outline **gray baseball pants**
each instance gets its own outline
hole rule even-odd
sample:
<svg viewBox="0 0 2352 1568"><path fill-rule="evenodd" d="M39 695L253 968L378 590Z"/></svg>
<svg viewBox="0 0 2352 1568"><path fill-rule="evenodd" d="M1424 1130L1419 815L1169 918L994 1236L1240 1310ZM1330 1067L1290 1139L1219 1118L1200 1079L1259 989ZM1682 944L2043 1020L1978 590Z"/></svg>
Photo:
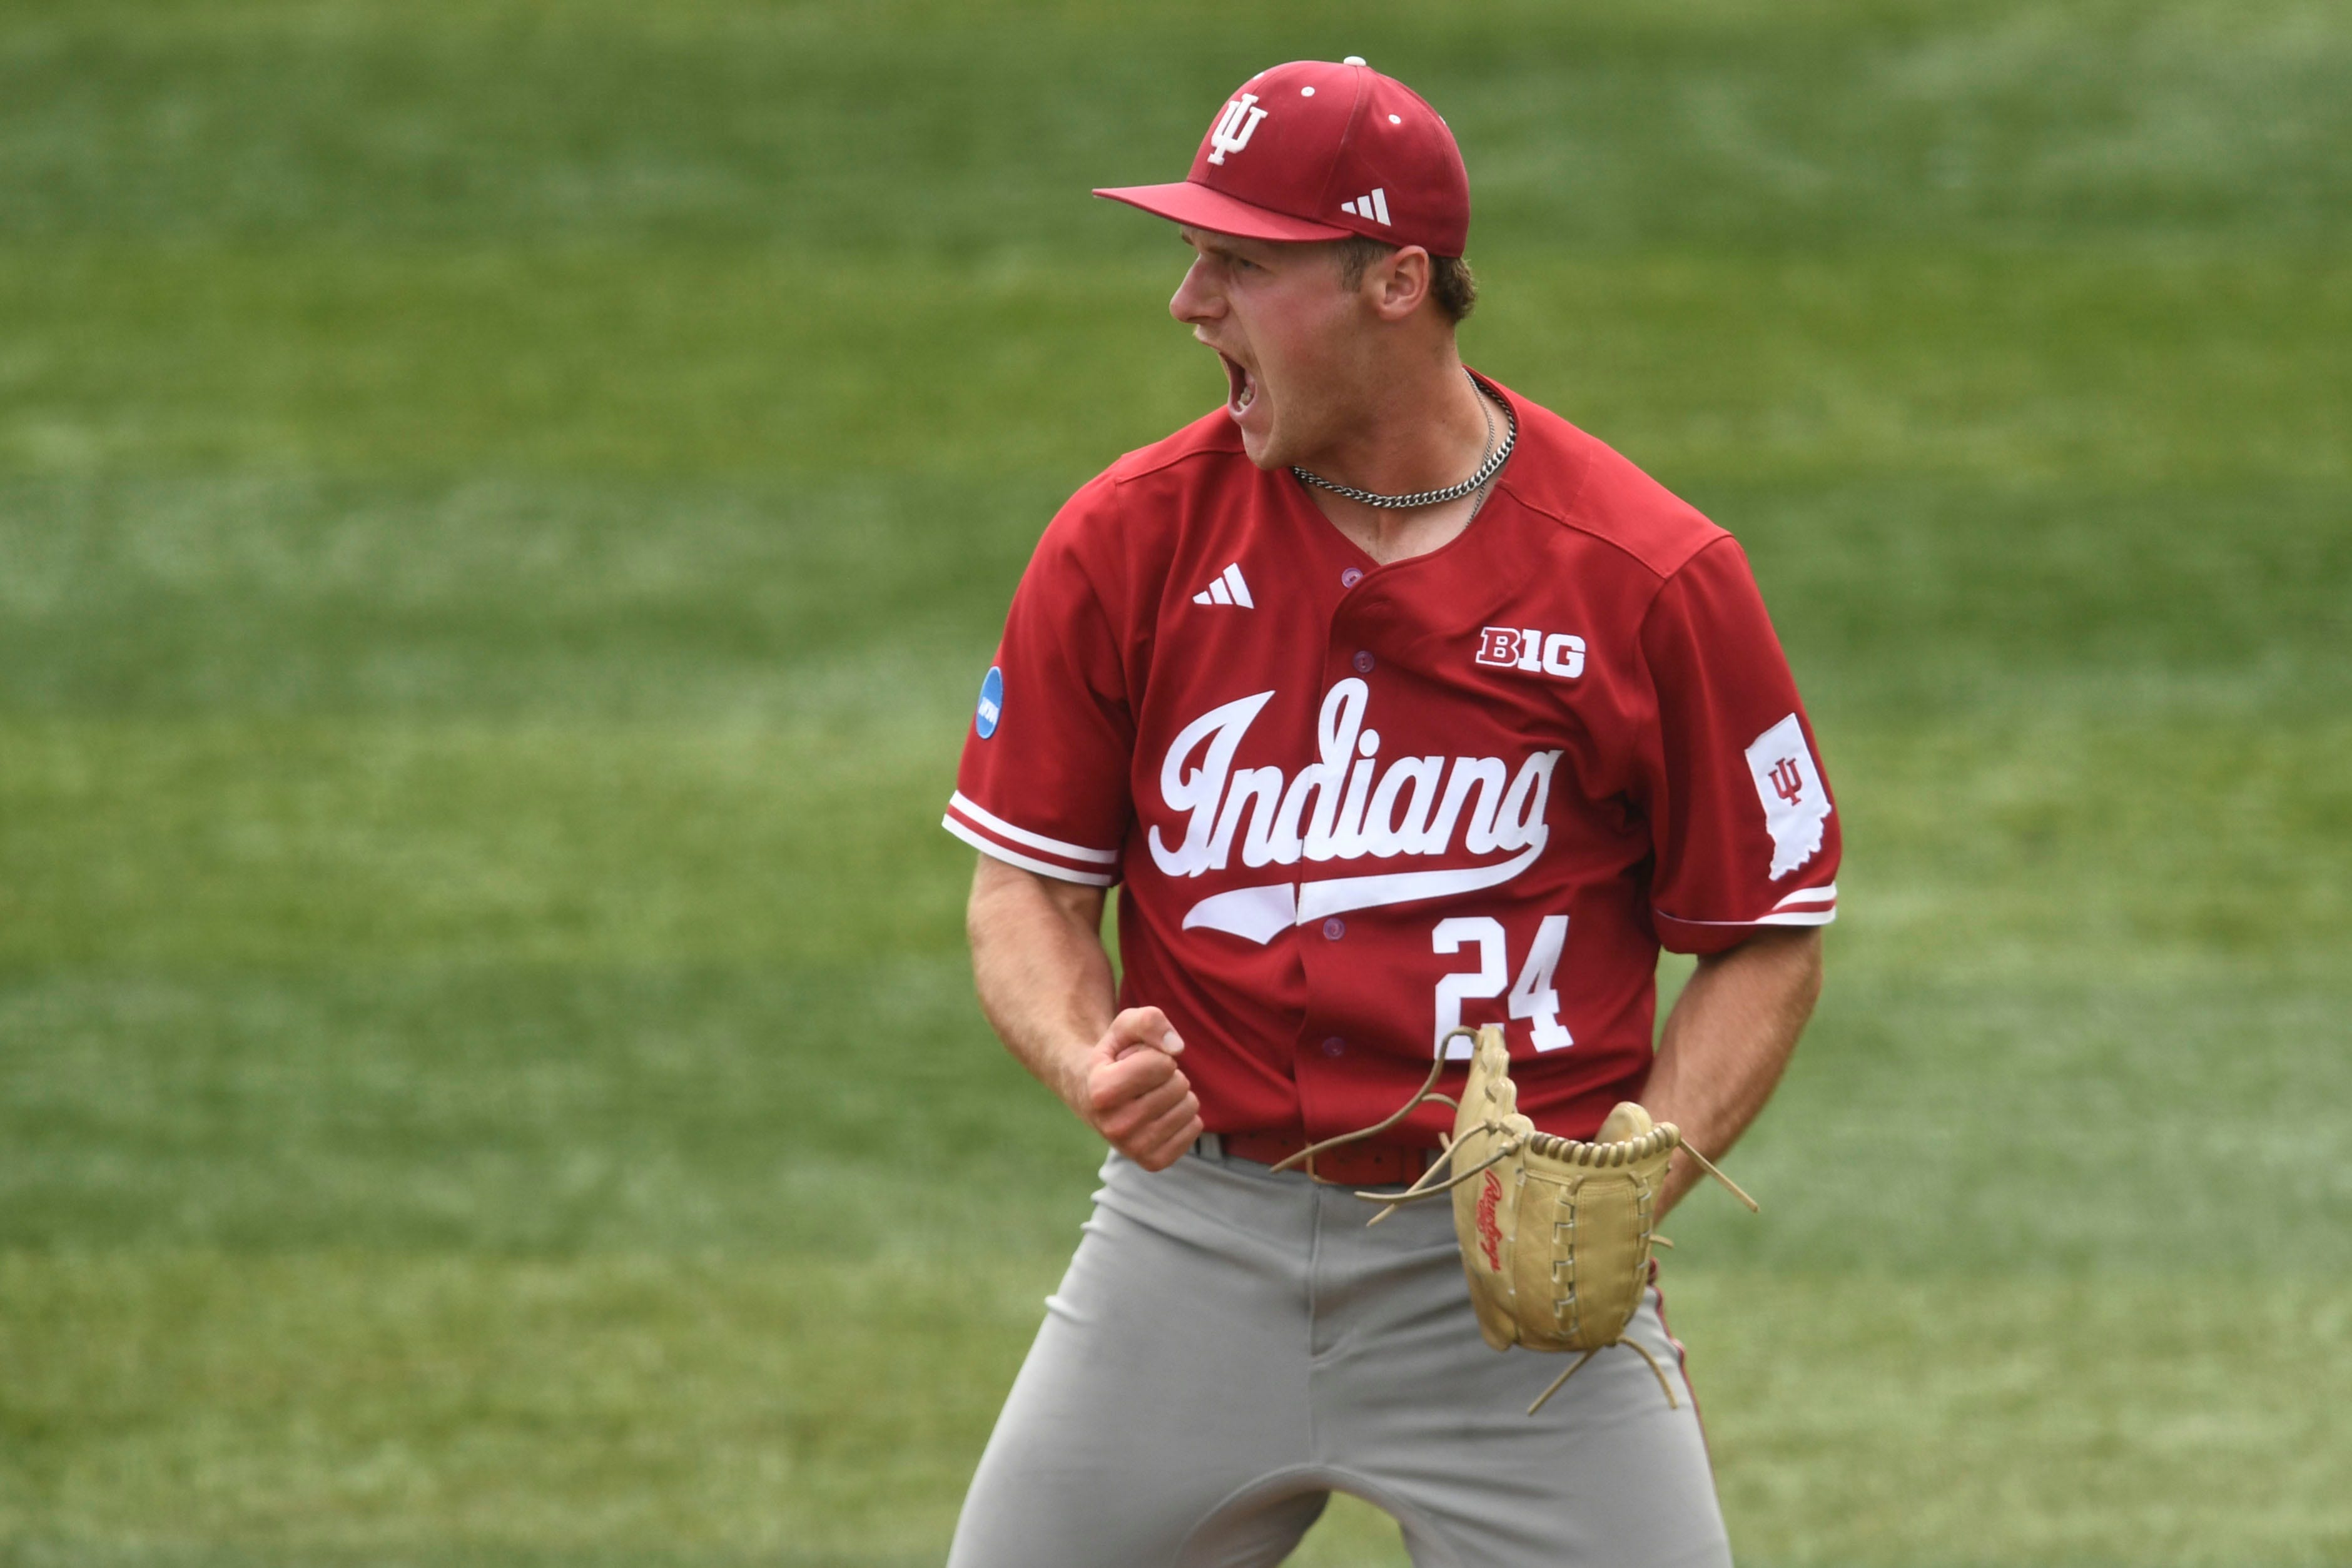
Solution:
<svg viewBox="0 0 2352 1568"><path fill-rule="evenodd" d="M1281 1563L1339 1490L1393 1515L1417 1567L1728 1568L1730 1556L1697 1416L1654 1290L1629 1329L1665 1369L1680 1408L1670 1408L1652 1369L1630 1348L1601 1352L1532 1419L1523 1411L1570 1358L1485 1345L1469 1304L1447 1201L1415 1204L1367 1230L1371 1207L1348 1190L1209 1152L1152 1175L1114 1152L1084 1235L976 1470L951 1547L949 1568L1234 1568Z"/></svg>

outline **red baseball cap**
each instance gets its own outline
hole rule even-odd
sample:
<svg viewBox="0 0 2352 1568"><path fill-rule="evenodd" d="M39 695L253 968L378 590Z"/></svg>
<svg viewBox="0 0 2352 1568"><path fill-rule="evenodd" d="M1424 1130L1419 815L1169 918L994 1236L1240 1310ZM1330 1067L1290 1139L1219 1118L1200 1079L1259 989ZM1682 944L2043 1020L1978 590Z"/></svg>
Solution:
<svg viewBox="0 0 2352 1568"><path fill-rule="evenodd" d="M1423 246L1434 256L1458 257L1465 251L1471 211L1466 172L1451 131L1438 113L1410 89L1351 57L1340 64L1304 60L1274 67L1247 80L1222 108L1202 141L1185 182L1098 190L1093 193L1183 224L1247 238L1282 242L1332 240L1354 235Z"/></svg>

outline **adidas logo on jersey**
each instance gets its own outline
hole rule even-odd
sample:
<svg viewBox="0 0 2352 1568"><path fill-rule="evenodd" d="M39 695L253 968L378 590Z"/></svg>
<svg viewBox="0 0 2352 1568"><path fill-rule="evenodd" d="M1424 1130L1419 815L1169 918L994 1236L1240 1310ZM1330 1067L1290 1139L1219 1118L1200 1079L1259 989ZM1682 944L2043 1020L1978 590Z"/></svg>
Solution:
<svg viewBox="0 0 2352 1568"><path fill-rule="evenodd" d="M1207 588L1192 596L1193 603L1206 605L1233 605L1246 609L1254 608L1254 601L1237 562L1229 564Z"/></svg>
<svg viewBox="0 0 2352 1568"><path fill-rule="evenodd" d="M1391 225L1391 218L1385 200L1384 188L1374 188L1369 194L1340 203L1342 212L1350 215L1371 219L1384 225Z"/></svg>

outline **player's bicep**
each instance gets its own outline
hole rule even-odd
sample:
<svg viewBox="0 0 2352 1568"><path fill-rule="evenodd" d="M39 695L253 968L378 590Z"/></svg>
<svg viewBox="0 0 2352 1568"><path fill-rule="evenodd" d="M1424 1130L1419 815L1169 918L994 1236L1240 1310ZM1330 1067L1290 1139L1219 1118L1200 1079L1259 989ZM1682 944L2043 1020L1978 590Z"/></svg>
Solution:
<svg viewBox="0 0 2352 1568"><path fill-rule="evenodd" d="M967 905L967 926L976 935L984 925L1023 915L1049 912L1074 925L1099 932L1107 894L1102 888L1035 873L987 854L978 855Z"/></svg>

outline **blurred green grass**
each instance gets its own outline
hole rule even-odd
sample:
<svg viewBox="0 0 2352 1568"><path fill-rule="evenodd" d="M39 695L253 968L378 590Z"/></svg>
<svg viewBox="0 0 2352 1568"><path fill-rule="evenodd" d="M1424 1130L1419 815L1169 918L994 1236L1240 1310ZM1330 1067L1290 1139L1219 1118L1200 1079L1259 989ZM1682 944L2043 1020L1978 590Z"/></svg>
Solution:
<svg viewBox="0 0 2352 1568"><path fill-rule="evenodd" d="M1281 8L1101 4L1101 0L886 0L856 5L681 0L654 12L610 0L12 0L4 64L15 129L1 150L15 233L535 243L670 235L904 256L1151 254L1165 237L1078 194L1094 183L1164 177L1199 139L1201 110L1264 60L1328 56L1339 37L1411 73L1454 124L1476 174L1481 252L1523 244L1793 251L1902 243L2326 244L2345 232L2347 43L2336 8L2316 0L2092 0L2058 8L2014 0L1709 0L1666 9L1516 1L1446 12L1401 0L1307 0Z"/></svg>
<svg viewBox="0 0 2352 1568"><path fill-rule="evenodd" d="M955 1314L937 1313L938 1272L923 1259L866 1266L598 1253L558 1260L455 1255L350 1258L329 1249L274 1259L163 1249L136 1256L13 1258L0 1271L15 1315L68 1352L42 1364L5 1362L24 1425L110 1428L107 1444L37 1446L9 1484L44 1498L42 1526L11 1542L17 1561L69 1561L126 1536L125 1515L173 1521L118 1552L127 1561L909 1563L931 1560L1052 1274L1050 1266L978 1263L958 1274ZM2246 1561L2291 1560L2350 1525L2323 1411L2278 1406L2273 1391L2352 1351L2352 1319L2337 1289L2295 1281L2251 1303L2186 1301L2162 1280L1909 1281L1707 1270L1674 1292L1730 1511L1752 1521L1748 1550L1766 1560L1964 1561L1950 1546L1991 1536L2018 1560L2119 1563L2193 1560L2199 1543L2226 1535ZM1323 1552L1368 1544L1378 1526L1354 1510L1324 1526ZM826 1514L782 1514L768 1500L797 1492L826 1497ZM877 1407L875 1367L925 1395ZM255 1542L232 1559L191 1542ZM2227 1491L2210 1484L2217 1468L2245 1479Z"/></svg>
<svg viewBox="0 0 2352 1568"><path fill-rule="evenodd" d="M1004 6L16 1L0 5L0 1563L881 1563L936 1562L977 1448L1086 1204L1090 1142L988 1041L961 967L962 851L932 826L1003 603L1044 517L1087 474L1211 403L1220 381L1162 312L1177 255L1165 229L1082 193L1180 167L1217 94L1269 59L1358 51L1420 85L1456 126L1478 186L1472 360L1617 444L1742 536L1806 689L1848 823L1831 992L1780 1101L1737 1155L1765 1217L1695 1203L1670 1273L1742 1560L1788 1563L2326 1563L2352 1553L2326 1368L2344 1364L2352 1260L2352 21L2326 5L1808 3L1497 9ZM1301 1562L1396 1561L1392 1528L1338 1506Z"/></svg>
<svg viewBox="0 0 2352 1568"><path fill-rule="evenodd" d="M1215 367L1159 308L1181 270L1171 234L1149 258L820 265L779 246L433 246L421 255L347 246L93 246L28 241L0 260L0 308L24 321L0 370L0 446L19 471L67 475L193 468L391 475L931 475L971 480L1045 473L1086 477L1106 446L1188 420L1215 395ZM2058 255L1882 251L1826 256L1552 256L1504 248L1485 264L1490 298L1464 340L1483 366L1639 446L1633 455L1687 483L1934 476L2003 483L2352 482L2340 434L2352 410L2335 349L2352 329L2352 284L2336 256L2299 251L2113 256L2070 247Z"/></svg>

